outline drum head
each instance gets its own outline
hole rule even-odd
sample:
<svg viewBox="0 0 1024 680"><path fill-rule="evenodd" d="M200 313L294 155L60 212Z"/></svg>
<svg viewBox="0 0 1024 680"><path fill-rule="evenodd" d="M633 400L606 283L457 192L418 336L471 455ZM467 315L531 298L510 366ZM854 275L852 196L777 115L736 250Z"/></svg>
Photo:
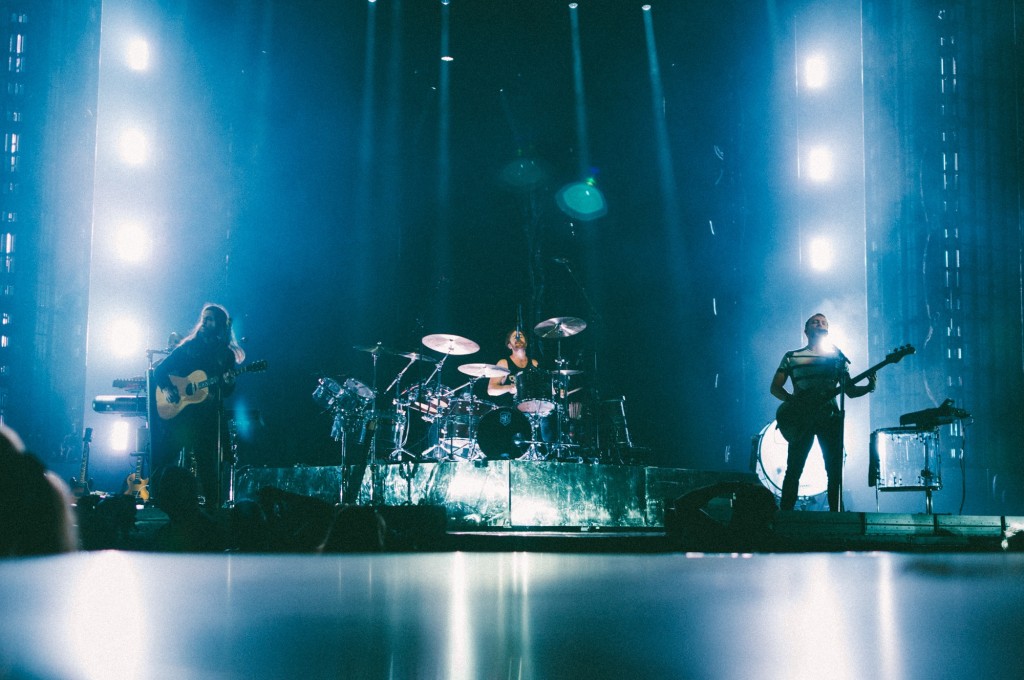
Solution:
<svg viewBox="0 0 1024 680"><path fill-rule="evenodd" d="M478 428L478 443L481 450L488 459L510 459L520 457L526 445L521 443L529 440L531 435L531 429L528 417L515 409L506 407L494 410L481 417Z"/></svg>
<svg viewBox="0 0 1024 680"><path fill-rule="evenodd" d="M315 402L328 410L333 407L336 400L342 394L343 389L339 383L331 378L325 376L318 379L318 385L312 395Z"/></svg>
<svg viewBox="0 0 1024 680"><path fill-rule="evenodd" d="M353 378L350 378L345 381L344 387L346 392L353 393L363 400L371 400L373 397L373 391L365 384Z"/></svg>
<svg viewBox="0 0 1024 680"><path fill-rule="evenodd" d="M763 485L776 495L780 497L788 459L788 443L778 430L776 420L772 422L762 430L758 438L758 451L756 472ZM798 497L808 497L820 495L827 491L827 479L822 452L816 438L802 473L798 489Z"/></svg>

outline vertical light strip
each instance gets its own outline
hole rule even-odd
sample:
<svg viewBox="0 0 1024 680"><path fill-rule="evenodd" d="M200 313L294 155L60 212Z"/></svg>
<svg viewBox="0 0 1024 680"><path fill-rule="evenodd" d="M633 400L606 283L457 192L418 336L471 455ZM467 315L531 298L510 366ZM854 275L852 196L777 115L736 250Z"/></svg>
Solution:
<svg viewBox="0 0 1024 680"><path fill-rule="evenodd" d="M585 179L589 173L590 162L589 155L587 122L585 104L585 96L577 3L573 2L569 6L572 47L575 102L579 156L580 179Z"/></svg>

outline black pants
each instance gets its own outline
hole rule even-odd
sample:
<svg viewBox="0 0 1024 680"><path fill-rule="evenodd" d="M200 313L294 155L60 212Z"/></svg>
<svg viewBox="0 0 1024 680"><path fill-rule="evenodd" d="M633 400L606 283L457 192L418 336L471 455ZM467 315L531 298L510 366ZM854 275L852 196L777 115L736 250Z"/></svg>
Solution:
<svg viewBox="0 0 1024 680"><path fill-rule="evenodd" d="M780 503L780 510L793 510L798 496L799 481L816 436L822 451L827 479L827 497L830 511L841 511L841 506L843 463L843 429L842 416L832 415L822 419L800 437L789 442L786 471L783 482Z"/></svg>
<svg viewBox="0 0 1024 680"><path fill-rule="evenodd" d="M193 472L198 480L199 492L204 499L207 508L219 507L222 497L222 487L220 453L227 455L228 449L226 441L218 449L218 437L226 440L226 425L219 422L216 405L203 403L186 408L172 420L158 422L155 418L152 436L152 471L167 466L180 466Z"/></svg>

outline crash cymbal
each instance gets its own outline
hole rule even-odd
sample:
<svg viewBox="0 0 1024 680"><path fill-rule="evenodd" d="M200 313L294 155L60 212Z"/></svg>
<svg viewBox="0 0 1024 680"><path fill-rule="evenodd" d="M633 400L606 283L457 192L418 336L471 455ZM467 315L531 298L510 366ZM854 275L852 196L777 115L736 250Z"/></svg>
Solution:
<svg viewBox="0 0 1024 680"><path fill-rule="evenodd" d="M466 338L454 335L446 334L434 334L423 337L422 343L427 347L435 351L448 355L465 355L477 352L480 348L478 344Z"/></svg>
<svg viewBox="0 0 1024 680"><path fill-rule="evenodd" d="M568 376L578 375L583 373L583 370L571 369L558 369L550 371L551 373L556 374Z"/></svg>
<svg viewBox="0 0 1024 680"><path fill-rule="evenodd" d="M418 353L412 352L403 352L378 344L372 345L353 346L354 349L376 355L385 355L396 356L421 361L434 361L434 359Z"/></svg>
<svg viewBox="0 0 1024 680"><path fill-rule="evenodd" d="M479 363L463 364L457 368L459 371L467 375L474 377L485 377L489 378L507 376L511 371L498 365Z"/></svg>
<svg viewBox="0 0 1024 680"><path fill-rule="evenodd" d="M570 337L581 332L587 327L587 323L582 319L574 317L556 317L538 323L534 328L535 333L540 337L545 339Z"/></svg>

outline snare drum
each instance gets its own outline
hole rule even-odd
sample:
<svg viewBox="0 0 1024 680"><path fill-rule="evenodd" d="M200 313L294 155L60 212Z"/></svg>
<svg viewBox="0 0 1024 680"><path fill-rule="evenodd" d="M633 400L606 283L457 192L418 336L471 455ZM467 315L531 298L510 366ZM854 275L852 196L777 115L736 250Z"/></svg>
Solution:
<svg viewBox="0 0 1024 680"><path fill-rule="evenodd" d="M516 393L516 406L519 411L543 416L552 412L556 407L554 386L549 372L534 368L518 372L515 379Z"/></svg>
<svg viewBox="0 0 1024 680"><path fill-rule="evenodd" d="M780 497L788 460L788 443L779 432L776 421L772 422L762 430L757 439L757 456L756 473L764 486ZM798 497L811 497L827 492L827 477L822 453L816 437L808 457L798 487Z"/></svg>
<svg viewBox="0 0 1024 680"><path fill-rule="evenodd" d="M895 427L873 431L870 440L869 486L877 486L879 491L892 491L901 490L916 491L937 490L942 488L939 452L939 433L937 429L929 429L909 427Z"/></svg>
<svg viewBox="0 0 1024 680"><path fill-rule="evenodd" d="M518 410L509 407L495 409L489 412L480 419L477 435L480 449L488 459L509 459L518 458L525 450L531 437L531 427L528 417Z"/></svg>

